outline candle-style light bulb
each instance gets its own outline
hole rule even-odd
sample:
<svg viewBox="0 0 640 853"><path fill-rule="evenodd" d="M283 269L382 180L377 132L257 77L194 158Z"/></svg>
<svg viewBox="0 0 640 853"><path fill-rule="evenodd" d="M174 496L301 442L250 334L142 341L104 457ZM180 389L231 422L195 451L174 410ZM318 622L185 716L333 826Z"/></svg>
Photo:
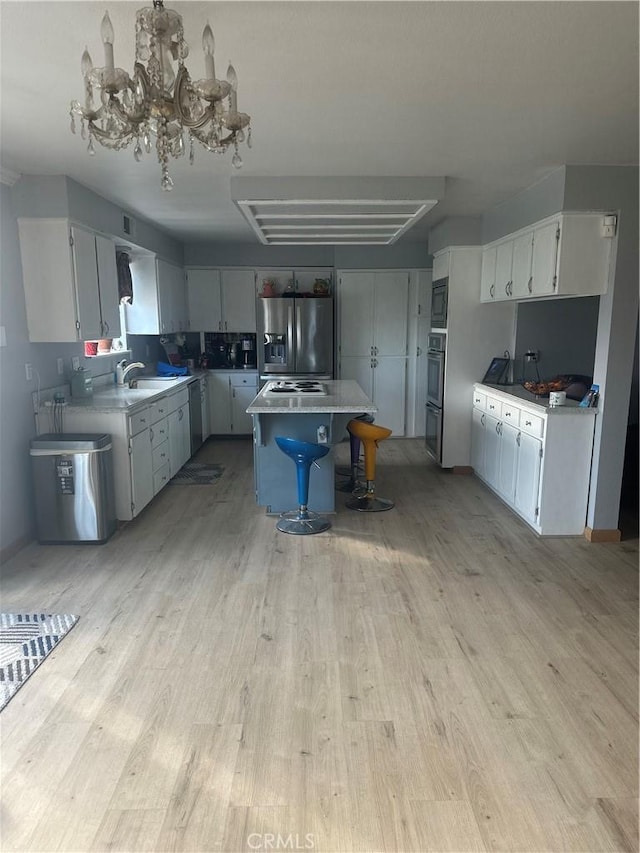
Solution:
<svg viewBox="0 0 640 853"><path fill-rule="evenodd" d="M215 38L208 22L203 31L202 39L202 43L205 61L205 75L206 79L215 79L214 53L215 45Z"/></svg>
<svg viewBox="0 0 640 853"><path fill-rule="evenodd" d="M230 107L232 112L237 112L237 86L238 82L237 75L234 68L230 62L227 71L227 81L231 87L230 98Z"/></svg>
<svg viewBox="0 0 640 853"><path fill-rule="evenodd" d="M86 46L81 59L81 73L85 78L89 75L93 68L93 64L89 53Z"/></svg>
<svg viewBox="0 0 640 853"><path fill-rule="evenodd" d="M109 70L114 70L114 53L113 49L114 33L113 27L109 17L108 12L105 12L101 25L101 37L104 45L105 61L105 67Z"/></svg>

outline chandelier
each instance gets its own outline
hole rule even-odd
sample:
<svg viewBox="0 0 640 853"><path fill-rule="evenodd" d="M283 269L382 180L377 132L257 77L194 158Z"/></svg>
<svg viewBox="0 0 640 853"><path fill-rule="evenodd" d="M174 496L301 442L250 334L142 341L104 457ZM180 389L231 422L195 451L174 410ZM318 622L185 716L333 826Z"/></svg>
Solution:
<svg viewBox="0 0 640 853"><path fill-rule="evenodd" d="M202 39L206 77L193 83L184 62L189 51L184 35L181 15L163 6L163 0L153 0L153 6L140 9L136 14L135 64L132 77L114 65L114 31L107 11L103 17L101 29L105 61L104 67L95 67L86 48L82 56L81 69L84 80L84 106L77 100L71 101L71 132L76 133L76 116L80 117L81 137L88 140L88 154L95 155L94 140L109 149L120 150L135 142L133 152L136 161L141 161L143 152L150 153L153 138L162 175L161 184L163 190L170 191L174 185L169 173L169 156L176 158L184 155L188 141L190 163L194 162L194 140L209 151L221 154L234 147L232 165L239 169L243 163L237 148L243 141L251 148L250 116L237 110L237 74L230 63L225 81L216 79L214 61L214 36L208 22L204 29Z"/></svg>

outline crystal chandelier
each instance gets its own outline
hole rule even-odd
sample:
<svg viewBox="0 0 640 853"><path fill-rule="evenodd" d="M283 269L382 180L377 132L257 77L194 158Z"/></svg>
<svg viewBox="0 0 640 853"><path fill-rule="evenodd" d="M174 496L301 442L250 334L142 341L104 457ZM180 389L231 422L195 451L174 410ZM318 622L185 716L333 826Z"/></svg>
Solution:
<svg viewBox="0 0 640 853"><path fill-rule="evenodd" d="M175 158L185 155L185 136L189 145L189 161L194 162L194 139L209 151L222 154L230 147L234 147L233 166L239 169L243 163L237 148L243 141L251 148L250 116L237 110L237 76L232 64L228 68L226 81L216 79L214 63L214 37L208 22L204 29L202 39L206 77L193 83L184 62L189 51L184 35L181 15L164 7L163 0L153 0L153 6L140 9L136 15L136 60L131 78L123 69L114 67L114 33L108 12L103 17L101 29L105 60L104 67L94 67L86 48L82 56L81 69L85 84L84 106L78 100L71 101L71 132L76 133L76 116L80 117L81 137L88 140L88 153L95 156L94 140L107 148L119 150L135 142L133 152L136 162L141 160L143 152L150 153L153 138L162 173L161 184L163 190L172 190L173 181L169 174L169 154ZM99 94L99 103L93 102L96 89Z"/></svg>

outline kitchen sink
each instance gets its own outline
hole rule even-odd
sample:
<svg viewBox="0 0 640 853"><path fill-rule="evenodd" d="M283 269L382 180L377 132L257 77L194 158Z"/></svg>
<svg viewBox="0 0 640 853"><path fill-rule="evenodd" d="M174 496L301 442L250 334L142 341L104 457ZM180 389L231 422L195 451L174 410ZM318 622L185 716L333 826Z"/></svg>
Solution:
<svg viewBox="0 0 640 853"><path fill-rule="evenodd" d="M171 387L185 377L168 377L146 378L140 377L142 378L137 378L137 387L140 389L166 389ZM136 380L136 377L132 377L133 380Z"/></svg>

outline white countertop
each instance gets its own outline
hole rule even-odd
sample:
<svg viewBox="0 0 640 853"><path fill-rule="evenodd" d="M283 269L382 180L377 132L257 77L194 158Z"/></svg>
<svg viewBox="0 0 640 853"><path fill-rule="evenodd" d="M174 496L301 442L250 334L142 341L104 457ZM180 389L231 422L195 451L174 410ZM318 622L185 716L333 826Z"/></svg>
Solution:
<svg viewBox="0 0 640 853"><path fill-rule="evenodd" d="M172 391L188 385L207 373L203 373L170 379L162 380L162 387L146 388L142 386L135 388L129 389L127 385L119 386L112 384L97 386L92 396L87 398L70 398L65 407L65 411L111 413L117 412L134 413L148 404ZM156 380L158 377L139 377L142 382L145 378ZM41 407L41 411L47 412L49 408Z"/></svg>
<svg viewBox="0 0 640 853"><path fill-rule="evenodd" d="M513 403L515 399L522 406L535 413L555 416L564 415L583 415L594 416L599 412L597 408L580 407L578 401L567 399L564 405L555 407L549 406L548 398L538 398L520 385L493 385L476 383L474 387L483 392L499 398L508 400Z"/></svg>
<svg viewBox="0 0 640 853"><path fill-rule="evenodd" d="M249 414L261 414L290 413L294 414L317 413L377 413L377 408L362 390L358 383L352 380L323 380L322 384L326 386L328 394L322 397L292 396L264 397L264 389L260 391L246 410Z"/></svg>

